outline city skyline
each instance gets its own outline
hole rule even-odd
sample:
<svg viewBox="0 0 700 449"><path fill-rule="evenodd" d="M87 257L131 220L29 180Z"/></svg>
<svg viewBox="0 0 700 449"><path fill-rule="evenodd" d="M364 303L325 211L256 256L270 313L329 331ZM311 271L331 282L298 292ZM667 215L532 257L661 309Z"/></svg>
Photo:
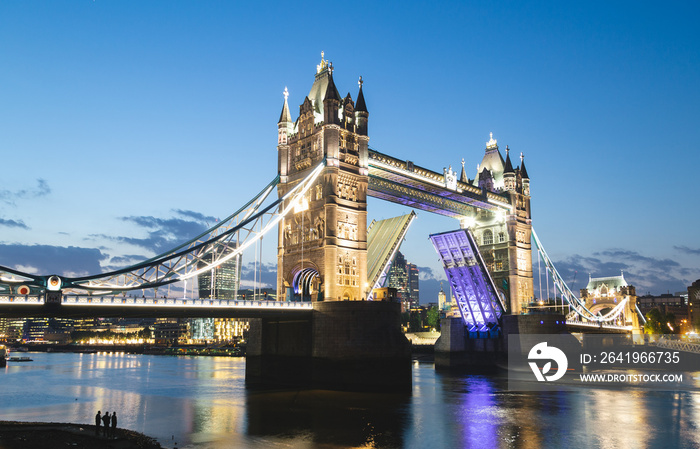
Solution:
<svg viewBox="0 0 700 449"><path fill-rule="evenodd" d="M347 19L348 33L323 31L319 24L300 30L298 25L309 20L303 12L271 7L267 13L248 5L172 2L110 4L97 1L57 5L49 2L0 4L0 56L5 62L0 81L4 88L1 120L5 125L0 149L7 168L0 180L0 265L43 274L86 275L140 261L184 242L239 207L275 176L277 123L286 86L293 118L312 84L321 50L334 65L337 88L357 98L357 80L361 75L369 116L370 147L439 172L450 165L457 170L464 158L467 175L473 180L491 131L502 152L508 144L514 156L523 153L531 179L533 225L555 264L575 292L592 277L617 275L622 269L639 294L682 291L700 276L700 242L692 226L700 217L694 173L700 157L691 147L700 138L699 33L693 23L699 7L685 4L664 11L649 5L470 5L447 3L432 9L416 3L360 6L351 12L338 5L323 5L328 14ZM427 235L458 228L456 220L420 212L400 250L421 270L421 302L434 302L444 275ZM369 199L368 219L381 219L408 213L407 207ZM276 244L265 246L263 282L274 283ZM251 286L253 261L242 267L242 287Z"/></svg>

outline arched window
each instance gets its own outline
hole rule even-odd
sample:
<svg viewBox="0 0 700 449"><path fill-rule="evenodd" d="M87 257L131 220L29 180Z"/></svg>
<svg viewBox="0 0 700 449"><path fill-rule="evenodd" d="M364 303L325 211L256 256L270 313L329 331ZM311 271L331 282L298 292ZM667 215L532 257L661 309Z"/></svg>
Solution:
<svg viewBox="0 0 700 449"><path fill-rule="evenodd" d="M483 240L483 245L489 245L493 244L493 234L491 230L487 230L483 232L482 242Z"/></svg>

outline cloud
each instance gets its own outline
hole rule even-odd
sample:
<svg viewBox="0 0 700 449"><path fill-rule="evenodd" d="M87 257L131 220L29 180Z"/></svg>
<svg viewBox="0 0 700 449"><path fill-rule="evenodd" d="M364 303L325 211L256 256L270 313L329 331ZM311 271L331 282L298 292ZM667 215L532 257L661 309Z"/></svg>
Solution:
<svg viewBox="0 0 700 449"><path fill-rule="evenodd" d="M174 211L180 215L186 217L192 218L196 221L209 224L209 227L214 225L213 224L218 221L216 217L210 216L206 216L200 213L194 211L175 209Z"/></svg>
<svg viewBox="0 0 700 449"><path fill-rule="evenodd" d="M436 273L430 267L424 266L420 266L416 268L418 268L419 272L419 281L436 280L442 280L446 279L443 271Z"/></svg>
<svg viewBox="0 0 700 449"><path fill-rule="evenodd" d="M0 226L4 226L12 228L18 228L27 230L31 229L21 220L17 221L9 219L4 219L0 218Z"/></svg>
<svg viewBox="0 0 700 449"><path fill-rule="evenodd" d="M9 205L16 205L16 200L36 198L49 195L52 191L47 182L43 179L39 178L37 181L37 187L33 189L23 189L14 191L6 190L0 190L0 201L1 201Z"/></svg>
<svg viewBox="0 0 700 449"><path fill-rule="evenodd" d="M80 276L98 274L102 272L101 262L107 260L108 256L97 249L85 248L71 246L67 247L44 245L0 244L0 265L5 266L33 274L39 274L43 275L56 274L67 276Z"/></svg>
<svg viewBox="0 0 700 449"><path fill-rule="evenodd" d="M681 266L678 262L668 259L659 259L643 256L635 251L619 249L612 249L594 253L594 255L600 255L612 258L623 259L633 262L649 263L655 265L663 265L667 267L674 266Z"/></svg>
<svg viewBox="0 0 700 449"><path fill-rule="evenodd" d="M183 210L173 210L180 217L162 218L151 216L137 216L121 217L122 221L129 222L147 230L147 237L141 238L122 236L110 236L102 234L92 234L91 238L102 238L122 243L130 244L151 251L156 254L165 252L201 234L208 229L208 219L213 224L214 218L196 212Z"/></svg>
<svg viewBox="0 0 700 449"><path fill-rule="evenodd" d="M265 263L257 266L257 277L256 272L255 262L248 262L241 265L241 285L246 288L256 285L260 287L276 287L277 283L277 267L276 263Z"/></svg>
<svg viewBox="0 0 700 449"><path fill-rule="evenodd" d="M589 275L594 278L599 277L619 276L622 271L627 282L636 287L637 295L650 294L672 293L686 290L695 271L683 267L676 261L666 258L657 258L646 256L636 251L615 248L593 253L592 257L577 254L561 259L553 261L554 265L568 286L578 295L579 290L586 287ZM533 269L535 289L535 295L539 296L539 277L536 258L533 263ZM544 266L542 264L542 275L543 291L542 295L547 296L544 292L546 281Z"/></svg>
<svg viewBox="0 0 700 449"><path fill-rule="evenodd" d="M133 263L137 263L147 259L142 255L125 255L123 256L116 256L111 258L110 263L114 264Z"/></svg>
<svg viewBox="0 0 700 449"><path fill-rule="evenodd" d="M110 259L109 263L110 267L113 266L120 267L135 264L143 261L147 259L144 255L125 255L123 256L115 256Z"/></svg>
<svg viewBox="0 0 700 449"><path fill-rule="evenodd" d="M674 246L674 248L682 253L692 255L700 255L700 248L696 249L690 248L686 246Z"/></svg>

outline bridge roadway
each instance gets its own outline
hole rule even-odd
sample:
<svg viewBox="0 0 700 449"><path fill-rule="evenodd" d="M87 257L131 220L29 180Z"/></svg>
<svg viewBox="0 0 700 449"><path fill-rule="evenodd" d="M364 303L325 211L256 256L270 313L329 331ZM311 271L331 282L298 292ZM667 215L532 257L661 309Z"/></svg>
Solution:
<svg viewBox="0 0 700 449"><path fill-rule="evenodd" d="M283 318L308 318L312 315L313 305L309 302L290 302L259 300L195 299L173 298L155 298L112 296L63 295L61 304L45 303L43 296L14 296L2 295L0 299L0 317L9 318L53 317L66 318L91 317L103 317L144 318L148 317L169 318Z"/></svg>
<svg viewBox="0 0 700 449"><path fill-rule="evenodd" d="M567 320L566 325L569 332L574 333L604 334L625 334L632 333L632 326L626 326L610 324L597 323L576 321L572 320Z"/></svg>
<svg viewBox="0 0 700 449"><path fill-rule="evenodd" d="M496 193L458 181L458 173L451 172L447 175L452 177L452 183L448 182L446 173L440 173L418 166L409 161L402 160L370 149L368 153L368 195L414 208L459 219L473 214L474 208L511 213L510 196L505 193Z"/></svg>

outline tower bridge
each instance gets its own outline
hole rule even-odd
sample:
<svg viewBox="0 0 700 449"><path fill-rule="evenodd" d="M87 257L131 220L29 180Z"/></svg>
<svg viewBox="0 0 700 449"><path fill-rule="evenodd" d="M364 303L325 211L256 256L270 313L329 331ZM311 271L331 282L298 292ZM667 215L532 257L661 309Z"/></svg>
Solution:
<svg viewBox="0 0 700 449"><path fill-rule="evenodd" d="M202 234L168 252L120 270L80 277L28 274L10 267L0 267L0 313L10 313L38 306L41 313L59 315L71 310L97 314L118 310L125 315L136 313L202 314L260 317L260 355L273 351L264 344L286 338L310 339L309 320L298 326L291 324L301 312L325 314L316 321L326 327L334 313L332 303L373 302L373 289L379 287L415 213L369 227L367 221L367 196L454 218L461 231L431 235L458 303L465 327L474 332L497 332L503 314L518 315L534 297L532 241L557 294L568 304L571 321L601 325L631 316L623 303L602 315L569 289L546 254L532 227L530 181L522 154L516 167L506 146L505 157L491 134L475 176L469 179L463 161L459 173L448 166L440 172L369 147L369 112L365 100L361 76L355 101L349 93L341 98L333 78L333 65L321 57L310 91L299 107L298 118L292 119L286 88L278 126L278 175L258 194L237 211ZM208 303L155 301L160 287L189 280L240 254L276 228L277 234L277 305L264 302L243 304L213 300ZM371 349L373 342L362 343L368 352L380 358L405 345L397 340L398 326L388 334L368 332L392 344ZM148 305L124 300L126 291L152 289L154 301ZM342 306L344 312L365 309L376 316L395 317L393 311L355 303ZM305 357L337 349L315 341L302 351ZM257 363L257 372L263 372L267 362ZM349 327L345 338L353 338Z"/></svg>

